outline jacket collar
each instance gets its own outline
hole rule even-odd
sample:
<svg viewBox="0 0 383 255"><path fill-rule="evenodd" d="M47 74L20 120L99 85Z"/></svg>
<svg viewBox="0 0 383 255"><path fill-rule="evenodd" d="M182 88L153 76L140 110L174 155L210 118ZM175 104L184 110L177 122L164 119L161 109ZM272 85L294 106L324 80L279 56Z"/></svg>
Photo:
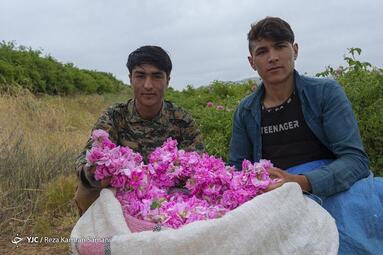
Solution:
<svg viewBox="0 0 383 255"><path fill-rule="evenodd" d="M260 105L265 92L264 83L262 82L256 91L249 96L248 100L245 101L244 108L245 108L252 111L258 108L256 106ZM295 86L298 91L298 95L302 95L303 87L304 84L302 84L301 77L297 71L295 69L294 72L294 78Z"/></svg>
<svg viewBox="0 0 383 255"><path fill-rule="evenodd" d="M135 99L131 100L129 100L128 105L128 111L130 116L129 121L131 123L141 123L151 121L151 122L155 122L159 124L163 124L166 117L166 111L167 109L165 101L163 101L163 103L162 107L160 111L153 119L149 120L143 119L138 112L135 105Z"/></svg>

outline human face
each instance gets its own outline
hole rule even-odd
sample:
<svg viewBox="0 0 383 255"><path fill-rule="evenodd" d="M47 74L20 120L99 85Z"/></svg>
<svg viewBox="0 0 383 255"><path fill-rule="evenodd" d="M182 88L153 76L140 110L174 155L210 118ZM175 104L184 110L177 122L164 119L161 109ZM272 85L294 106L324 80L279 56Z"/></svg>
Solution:
<svg viewBox="0 0 383 255"><path fill-rule="evenodd" d="M282 41L276 42L272 40L268 39L263 39L252 42L253 44L251 55L248 58L250 64L254 70L256 70L266 85L274 85L283 84L287 82L293 82L293 78L294 64L296 58L298 54L298 47L297 43L293 44L287 41Z"/></svg>
<svg viewBox="0 0 383 255"><path fill-rule="evenodd" d="M170 77L167 76L165 72L152 65L148 64L144 64L139 66L134 67L131 74L129 75L130 81L132 85L137 108L145 108L146 111L152 108L153 110L158 112L159 108L161 107L164 96L165 91L169 83Z"/></svg>

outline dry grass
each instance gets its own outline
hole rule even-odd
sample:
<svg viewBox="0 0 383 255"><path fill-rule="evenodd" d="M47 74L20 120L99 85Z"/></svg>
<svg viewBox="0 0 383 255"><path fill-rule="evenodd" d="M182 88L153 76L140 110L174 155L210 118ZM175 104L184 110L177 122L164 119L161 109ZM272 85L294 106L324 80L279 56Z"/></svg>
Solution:
<svg viewBox="0 0 383 255"><path fill-rule="evenodd" d="M0 242L0 251L14 249L14 245L9 242L16 234L23 236L35 235L44 236L60 236L69 237L70 231L77 219L77 215L72 200L76 183L73 163L75 158L83 147L88 137L91 128L103 109L114 102L126 100L129 96L129 91L119 95L97 96L99 95L69 97L65 98L48 96L38 98L27 92L20 93L16 96L0 95L0 231L1 239L6 241ZM68 249L66 245L55 245L55 253ZM32 246L24 245L26 250L34 248ZM20 246L16 251L21 251Z"/></svg>

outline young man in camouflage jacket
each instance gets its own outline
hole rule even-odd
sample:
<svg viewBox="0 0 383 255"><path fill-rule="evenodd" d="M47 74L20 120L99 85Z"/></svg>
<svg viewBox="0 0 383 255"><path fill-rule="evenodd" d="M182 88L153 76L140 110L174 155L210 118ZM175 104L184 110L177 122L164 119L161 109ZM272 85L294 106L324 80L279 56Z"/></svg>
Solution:
<svg viewBox="0 0 383 255"><path fill-rule="evenodd" d="M169 83L172 64L169 56L163 49L157 46L143 46L134 51L129 55L127 65L129 72L129 77L134 93L134 99L130 99L127 103L123 103L117 104L109 108L101 116L96 123L92 130L102 129L108 132L112 141L118 145L124 146L128 146L135 151L141 154L146 162L148 155L157 147L161 146L168 137L176 138L179 148L191 151L197 151L202 152L204 148L201 134L195 122L190 114L168 101L164 100L165 91ZM85 167L86 160L85 157L87 150L91 148L91 140L89 139L84 150L79 156L76 161L76 168L80 183L76 191L75 200L81 216L87 209L98 197L101 189L109 185L109 181L99 181L95 180L94 175L95 167Z"/></svg>

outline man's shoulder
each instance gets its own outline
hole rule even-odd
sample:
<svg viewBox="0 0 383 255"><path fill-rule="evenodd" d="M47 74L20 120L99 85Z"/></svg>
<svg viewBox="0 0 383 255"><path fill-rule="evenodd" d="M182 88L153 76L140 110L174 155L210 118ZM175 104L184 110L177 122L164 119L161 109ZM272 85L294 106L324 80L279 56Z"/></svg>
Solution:
<svg viewBox="0 0 383 255"><path fill-rule="evenodd" d="M105 111L107 114L111 114L126 113L128 111L129 107L130 104L132 100L130 99L126 102L115 103L109 106Z"/></svg>
<svg viewBox="0 0 383 255"><path fill-rule="evenodd" d="M164 100L164 102L166 106L165 108L170 111L175 111L186 112L183 108L168 100Z"/></svg>
<svg viewBox="0 0 383 255"><path fill-rule="evenodd" d="M166 104L165 108L168 119L172 120L189 121L193 118L192 117L190 113L188 112L183 108L170 101L165 100L164 103Z"/></svg>
<svg viewBox="0 0 383 255"><path fill-rule="evenodd" d="M108 107L104 110L99 118L99 122L113 123L113 125L123 125L127 119L129 119L131 115L132 117L130 103L131 100L128 101L124 103L115 103Z"/></svg>
<svg viewBox="0 0 383 255"><path fill-rule="evenodd" d="M242 111L248 109L246 110L250 110L253 106L256 100L256 98L260 96L261 91L258 89L257 91L253 92L250 94L244 97L240 102L237 108L238 110Z"/></svg>
<svg viewBox="0 0 383 255"><path fill-rule="evenodd" d="M311 90L319 90L327 88L333 88L338 87L340 86L338 82L336 80L329 78L318 77L314 77L302 75L300 75L298 79L298 84L306 89Z"/></svg>
<svg viewBox="0 0 383 255"><path fill-rule="evenodd" d="M317 105L316 108L326 105L336 97L344 97L344 93L342 88L340 84L336 80L328 78L320 78L316 77L300 76L298 79L296 84L299 91L300 96L307 99L313 105Z"/></svg>

